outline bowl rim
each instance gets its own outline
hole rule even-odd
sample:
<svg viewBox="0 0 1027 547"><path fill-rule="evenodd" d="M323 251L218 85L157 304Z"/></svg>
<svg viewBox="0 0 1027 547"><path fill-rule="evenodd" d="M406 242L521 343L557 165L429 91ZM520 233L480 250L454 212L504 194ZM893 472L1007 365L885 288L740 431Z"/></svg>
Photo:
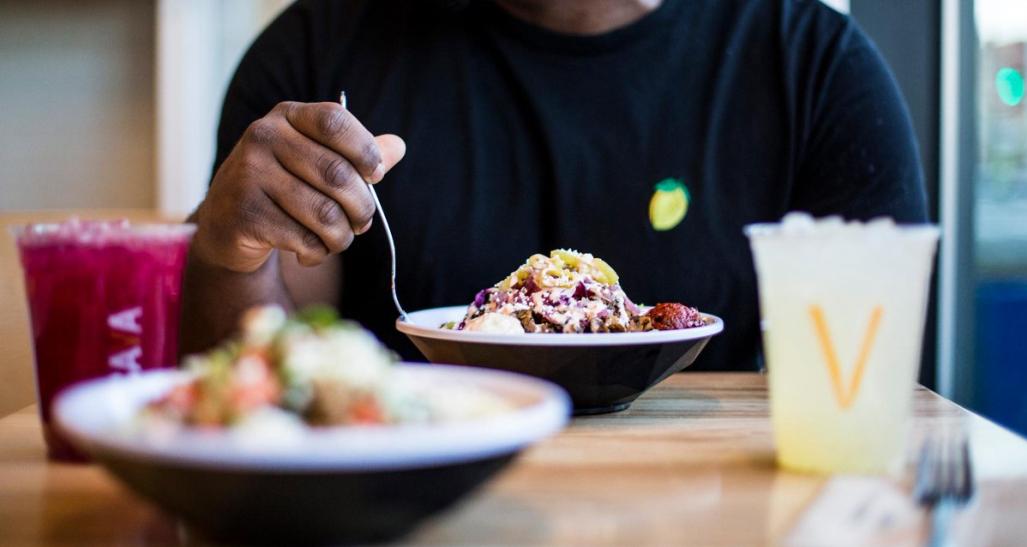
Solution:
<svg viewBox="0 0 1027 547"><path fill-rule="evenodd" d="M674 330L639 332L601 333L577 333L573 334L553 333L487 333L451 330L421 325L411 321L419 316L441 314L453 314L461 317L466 311L467 306L445 306L408 312L406 322L402 317L396 318L396 329L409 336L443 341L514 346L614 346L660 344L697 340L711 337L723 331L724 323L720 317L710 314L700 312L701 316L709 322L706 326Z"/></svg>
<svg viewBox="0 0 1027 547"><path fill-rule="evenodd" d="M561 388L547 381L510 372L452 365L398 363L399 374L413 375L415 380L460 381L505 391L509 397L520 396L532 398L533 402L501 414L478 419L450 423L385 426L348 426L303 431L298 441L283 446L251 445L232 437L232 432L186 430L159 441L124 430L143 405L176 384L189 380L191 373L174 369L149 370L133 376L113 375L77 384L58 395L53 406L54 421L60 431L90 455L211 470L289 473L331 472L363 472L412 469L475 461L511 454L536 441L559 432L568 423L571 407L569 397Z"/></svg>

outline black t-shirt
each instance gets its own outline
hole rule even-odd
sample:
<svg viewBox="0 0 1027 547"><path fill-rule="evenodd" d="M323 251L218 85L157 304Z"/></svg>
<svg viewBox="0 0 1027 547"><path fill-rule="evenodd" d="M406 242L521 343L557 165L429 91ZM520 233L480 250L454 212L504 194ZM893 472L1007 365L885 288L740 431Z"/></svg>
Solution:
<svg viewBox="0 0 1027 547"><path fill-rule="evenodd" d="M334 101L345 89L351 110L373 133L395 132L407 141L407 156L377 188L397 240L399 297L408 310L469 303L477 291L498 281L534 253L570 247L605 258L619 273L624 290L636 302L680 301L725 318L726 330L709 344L694 369L755 369L760 343L755 275L743 225L780 219L790 209L863 220L885 214L905 222L925 221L925 200L918 154L907 112L892 76L869 40L850 19L813 0L671 0L633 24L596 37L558 34L524 23L484 0L457 11L419 0L311 1L291 5L253 44L229 86L219 132L217 160L219 165L248 125L281 101ZM388 252L380 222L343 253L342 313L363 323L409 359L420 355L394 328L395 313L388 288ZM648 215L656 184L669 178L682 182L691 198L686 217L670 230L656 231Z"/></svg>

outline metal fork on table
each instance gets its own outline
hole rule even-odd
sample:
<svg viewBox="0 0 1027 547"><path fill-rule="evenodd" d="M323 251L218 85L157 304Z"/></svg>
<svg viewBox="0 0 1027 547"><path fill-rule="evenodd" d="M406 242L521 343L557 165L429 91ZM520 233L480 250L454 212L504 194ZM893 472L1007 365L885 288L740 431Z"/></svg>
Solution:
<svg viewBox="0 0 1027 547"><path fill-rule="evenodd" d="M951 545L949 534L952 516L971 499L974 493L974 479L971 463L969 445L965 434L960 433L955 436L944 434L936 436L930 436L924 441L917 466L914 490L914 497L917 503L927 509L930 520L930 531L927 545L931 547L946 547Z"/></svg>

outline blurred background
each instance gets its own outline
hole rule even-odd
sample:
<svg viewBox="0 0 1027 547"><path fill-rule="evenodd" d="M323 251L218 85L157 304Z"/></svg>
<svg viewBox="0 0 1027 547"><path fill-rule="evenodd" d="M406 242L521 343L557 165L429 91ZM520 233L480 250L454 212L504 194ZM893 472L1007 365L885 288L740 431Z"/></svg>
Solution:
<svg viewBox="0 0 1027 547"><path fill-rule="evenodd" d="M217 114L231 72L250 41L289 2L285 0L0 0L0 213L46 209L154 209L172 218L184 218L201 199L211 172ZM1027 0L831 0L833 8L850 13L874 39L892 67L909 104L919 138L933 219L942 225L945 235L938 267L936 299L930 314L921 381L956 401L1027 435L1027 108L1024 89L1027 70ZM0 369L0 393L31 394L31 371ZM13 267L10 239L4 240L4 267ZM12 313L23 313L23 302L17 302ZM2 288L5 303L14 289ZM10 402L15 409L31 400Z"/></svg>

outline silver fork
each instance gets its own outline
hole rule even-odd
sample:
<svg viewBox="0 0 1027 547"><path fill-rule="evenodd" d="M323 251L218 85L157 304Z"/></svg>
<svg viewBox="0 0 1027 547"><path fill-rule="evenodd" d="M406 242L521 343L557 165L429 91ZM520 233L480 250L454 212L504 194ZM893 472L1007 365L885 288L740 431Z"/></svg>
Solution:
<svg viewBox="0 0 1027 547"><path fill-rule="evenodd" d="M396 285L396 254L394 241L390 226L373 184L367 184L369 191L374 203L385 232L389 249L391 262L390 281L391 296L402 321L407 322L407 314L399 303ZM344 109L348 109L348 103L345 91L340 91L339 103Z"/></svg>
<svg viewBox="0 0 1027 547"><path fill-rule="evenodd" d="M921 448L916 474L914 497L917 503L927 509L930 519L930 533L927 545L931 547L942 547L950 545L949 531L952 518L973 496L975 488L968 441L964 433L960 432L955 436L944 434L928 437Z"/></svg>

